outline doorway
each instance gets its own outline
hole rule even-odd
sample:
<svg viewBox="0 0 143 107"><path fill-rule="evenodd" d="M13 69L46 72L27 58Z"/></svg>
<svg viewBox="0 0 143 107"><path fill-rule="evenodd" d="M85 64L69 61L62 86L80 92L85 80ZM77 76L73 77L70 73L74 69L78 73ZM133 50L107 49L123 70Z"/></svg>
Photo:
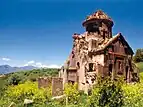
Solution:
<svg viewBox="0 0 143 107"><path fill-rule="evenodd" d="M127 81L128 77L128 66L126 66L126 73L125 78Z"/></svg>
<svg viewBox="0 0 143 107"><path fill-rule="evenodd" d="M112 72L112 69L113 65L111 64L109 64L109 69L108 76L111 76Z"/></svg>

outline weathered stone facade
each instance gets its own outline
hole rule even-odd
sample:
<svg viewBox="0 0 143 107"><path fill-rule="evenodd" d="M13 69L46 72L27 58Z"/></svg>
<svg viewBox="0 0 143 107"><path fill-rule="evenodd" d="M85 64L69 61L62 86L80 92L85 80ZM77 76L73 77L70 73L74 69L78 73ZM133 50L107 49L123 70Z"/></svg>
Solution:
<svg viewBox="0 0 143 107"><path fill-rule="evenodd" d="M73 82L71 83L77 82L79 87L79 90L83 90L87 91L96 81L97 76L105 77L106 76L110 76L114 79L118 76L123 76L126 81L129 82L133 81L133 75L135 74L134 70L134 66L132 66L132 57L134 53L129 45L122 35L121 33L116 34L118 35L112 36L112 29L113 23L112 19L108 16L107 16L103 11L99 10L98 11L91 15L87 17L87 18L83 23L84 28L85 26L86 32L82 34L73 33L73 47L70 55L59 73L59 77L63 78L63 83Z"/></svg>

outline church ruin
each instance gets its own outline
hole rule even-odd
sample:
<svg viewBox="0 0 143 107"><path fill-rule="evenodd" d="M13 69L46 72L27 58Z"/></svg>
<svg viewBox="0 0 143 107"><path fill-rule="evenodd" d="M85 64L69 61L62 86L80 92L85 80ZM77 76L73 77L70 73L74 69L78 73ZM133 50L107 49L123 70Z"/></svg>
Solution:
<svg viewBox="0 0 143 107"><path fill-rule="evenodd" d="M73 45L72 50L68 58L61 69L59 73L59 77L63 78L63 83L67 83L69 82L73 83L77 82L79 90L85 90L85 91L96 82L97 75L98 76L104 77L108 76L111 76L113 80L114 79L118 76L123 76L125 81L130 82L135 81L133 77L137 77L137 72L134 72L134 66L132 62L132 57L134 53L132 49L127 42L121 33L116 34L118 35L112 36L112 34L113 20L102 11L98 9L98 11L87 17L85 21L81 24L85 27L86 31L86 32L82 34L76 34L78 33L73 34Z"/></svg>

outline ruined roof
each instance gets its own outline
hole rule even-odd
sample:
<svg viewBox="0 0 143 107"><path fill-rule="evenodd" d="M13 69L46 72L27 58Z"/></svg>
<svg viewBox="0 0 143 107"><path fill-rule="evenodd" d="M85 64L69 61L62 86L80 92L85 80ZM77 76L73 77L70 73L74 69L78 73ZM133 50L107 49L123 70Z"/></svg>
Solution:
<svg viewBox="0 0 143 107"><path fill-rule="evenodd" d="M86 20L97 19L106 19L112 21L112 19L106 14L101 10L99 10L97 11L91 15L88 16Z"/></svg>
<svg viewBox="0 0 143 107"><path fill-rule="evenodd" d="M119 33L112 38L106 40L100 45L99 46L99 47L91 51L94 52L96 52L94 53L105 50L108 46L119 38L123 39L122 40L127 46L133 55L134 53L132 49L124 38L121 33Z"/></svg>
<svg viewBox="0 0 143 107"><path fill-rule="evenodd" d="M89 21L94 20L101 19L99 20L103 19L101 20L107 20L113 23L113 20L106 14L101 10L99 10L97 11L92 14L88 16L87 17L85 21L83 23L83 27L85 23Z"/></svg>

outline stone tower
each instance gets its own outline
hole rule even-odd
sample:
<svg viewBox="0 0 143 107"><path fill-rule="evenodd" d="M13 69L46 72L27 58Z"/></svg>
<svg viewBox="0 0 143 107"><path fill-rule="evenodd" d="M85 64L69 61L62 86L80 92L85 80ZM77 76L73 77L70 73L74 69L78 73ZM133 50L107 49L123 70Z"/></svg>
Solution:
<svg viewBox="0 0 143 107"><path fill-rule="evenodd" d="M104 11L99 10L97 11L91 15L87 17L85 21L84 21L82 25L83 25L88 33L94 33L94 37L92 38L101 38L105 39L108 38L108 39L112 38L112 29L113 23L112 19L103 12Z"/></svg>

